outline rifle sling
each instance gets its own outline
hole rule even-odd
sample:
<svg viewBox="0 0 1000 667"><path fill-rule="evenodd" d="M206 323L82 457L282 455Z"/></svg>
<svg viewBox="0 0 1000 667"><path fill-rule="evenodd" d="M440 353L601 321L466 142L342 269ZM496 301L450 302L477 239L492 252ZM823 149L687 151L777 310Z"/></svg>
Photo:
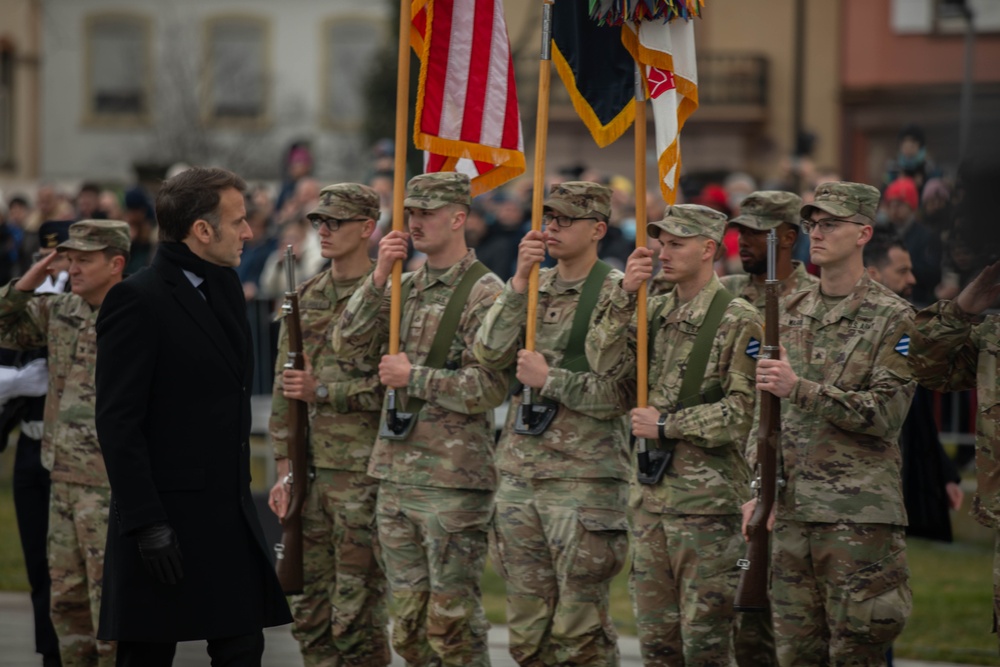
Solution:
<svg viewBox="0 0 1000 667"><path fill-rule="evenodd" d="M444 367L451 344L457 332L461 318L473 286L483 277L489 273L489 269L479 261L475 261L465 272L452 293L446 306L430 349L423 365L430 368L439 369ZM424 404L425 399L407 397L406 408L415 420ZM401 293L401 303L406 304L412 285L412 281L402 286Z"/></svg>
<svg viewBox="0 0 1000 667"><path fill-rule="evenodd" d="M724 288L720 288L715 294L696 336L683 377L675 409L688 408L703 404L711 404L725 397L721 385L713 384L704 391L701 390L711 351L713 340L723 316L729 304L735 297ZM649 336L649 355L651 361L654 348L655 338L666 302L664 299L659 305L650 319Z"/></svg>

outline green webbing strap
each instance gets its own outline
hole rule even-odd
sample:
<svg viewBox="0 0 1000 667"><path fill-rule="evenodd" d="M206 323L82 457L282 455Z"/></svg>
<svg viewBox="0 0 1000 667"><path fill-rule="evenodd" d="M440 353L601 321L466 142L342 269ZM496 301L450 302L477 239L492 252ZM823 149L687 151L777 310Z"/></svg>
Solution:
<svg viewBox="0 0 1000 667"><path fill-rule="evenodd" d="M443 314L430 349L423 365L430 368L440 369L444 367L451 344L457 332L461 317L473 287L480 279L489 273L489 269L479 261L475 261L466 271L453 291ZM408 398L406 410L416 416L425 402L422 398ZM401 293L401 304L406 302L412 285L412 281L403 286Z"/></svg>
<svg viewBox="0 0 1000 667"><path fill-rule="evenodd" d="M589 372L590 368L586 358L585 349L585 342L591 317L596 307L603 284L612 267L603 261L598 260L591 269L581 289L581 293L576 308L567 344L559 367L577 373Z"/></svg>
<svg viewBox="0 0 1000 667"><path fill-rule="evenodd" d="M703 393L700 390L711 353L712 343L726 309L735 296L721 287L714 297L695 339L684 374L677 404L680 408L687 408L706 403L716 402L724 396L720 385L713 385Z"/></svg>
<svg viewBox="0 0 1000 667"><path fill-rule="evenodd" d="M705 403L715 403L725 396L720 384L712 384L704 393L700 390L711 352L712 343L726 309L735 297L724 288L720 288L715 295L696 336L684 374L676 408L688 408ZM666 303L663 299L650 319L649 336L649 358L651 362L654 348L655 338Z"/></svg>

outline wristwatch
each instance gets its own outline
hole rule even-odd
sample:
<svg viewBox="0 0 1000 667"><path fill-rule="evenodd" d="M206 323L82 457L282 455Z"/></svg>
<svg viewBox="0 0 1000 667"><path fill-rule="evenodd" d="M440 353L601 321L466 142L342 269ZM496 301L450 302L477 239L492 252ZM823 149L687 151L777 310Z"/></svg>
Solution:
<svg viewBox="0 0 1000 667"><path fill-rule="evenodd" d="M317 384L315 392L317 398L325 400L329 397L329 391L326 385L322 384Z"/></svg>
<svg viewBox="0 0 1000 667"><path fill-rule="evenodd" d="M661 413L656 423L658 428L658 436L661 441L665 441L667 439L664 432L664 427L669 417L670 413L666 412Z"/></svg>

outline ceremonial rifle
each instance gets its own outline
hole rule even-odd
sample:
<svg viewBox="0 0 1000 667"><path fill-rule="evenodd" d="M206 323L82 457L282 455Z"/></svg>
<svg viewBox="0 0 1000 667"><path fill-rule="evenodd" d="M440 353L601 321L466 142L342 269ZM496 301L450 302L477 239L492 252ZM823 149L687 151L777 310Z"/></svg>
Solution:
<svg viewBox="0 0 1000 667"><path fill-rule="evenodd" d="M287 594L302 593L304 584L303 561L303 534L302 513L307 492L308 477L307 466L308 408L306 401L288 398L287 425L287 452L289 471L286 480L289 490L289 501L285 516L281 518L282 530L282 541L275 546L276 560L276 573L283 591ZM288 351L284 370L305 370L298 296L296 288L292 245L286 247L285 262L287 288L282 309L287 337Z"/></svg>
<svg viewBox="0 0 1000 667"><path fill-rule="evenodd" d="M735 610L743 612L762 612L768 609L769 553L769 534L767 523L774 507L777 483L777 456L780 434L780 399L770 392L761 391L759 395L759 426L757 436L757 463L752 487L757 495L757 503L747 526L749 541L745 557L737 562L742 570L735 598ZM776 277L776 255L777 239L776 230L772 229L768 237L764 343L759 358L779 359L779 347L778 312L779 306L779 282Z"/></svg>

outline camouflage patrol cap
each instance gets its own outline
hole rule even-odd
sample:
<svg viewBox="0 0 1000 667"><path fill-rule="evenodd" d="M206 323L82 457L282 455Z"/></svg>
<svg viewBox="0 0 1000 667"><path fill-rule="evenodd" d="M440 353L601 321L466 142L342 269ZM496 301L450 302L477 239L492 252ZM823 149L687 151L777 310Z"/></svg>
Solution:
<svg viewBox="0 0 1000 667"><path fill-rule="evenodd" d="M610 216L610 202L612 190L608 187L594 182L580 181L569 181L553 186L549 196L544 202L543 207L552 209L558 214L576 218L584 218L597 214L606 219Z"/></svg>
<svg viewBox="0 0 1000 667"><path fill-rule="evenodd" d="M815 191L815 197L813 202L802 207L800 213L802 218L809 218L815 208L840 218L845 218L859 214L874 222L880 197L878 189L869 185L850 182L829 182L818 185Z"/></svg>
<svg viewBox="0 0 1000 667"><path fill-rule="evenodd" d="M776 228L783 222L796 226L800 223L800 210L802 206L802 199L793 193L781 191L756 191L747 196L740 204L740 215L729 222L755 230L766 231Z"/></svg>
<svg viewBox="0 0 1000 667"><path fill-rule="evenodd" d="M38 231L39 249L54 249L61 243L65 241L69 238L69 227L73 224L73 220L49 220L40 225Z"/></svg>
<svg viewBox="0 0 1000 667"><path fill-rule="evenodd" d="M56 246L58 251L74 250L87 251L95 251L112 248L126 252L130 250L131 242L129 228L127 222L112 220L84 220L72 224L69 229L69 239Z"/></svg>
<svg viewBox="0 0 1000 667"><path fill-rule="evenodd" d="M435 172L412 177L407 185L404 207L420 209L437 209L450 204L460 204L471 207L471 196L470 179L466 174L455 172Z"/></svg>
<svg viewBox="0 0 1000 667"><path fill-rule="evenodd" d="M723 237L727 221L726 215L716 210L703 205L691 204L682 204L667 207L664 219L648 223L647 232L652 238L657 238L661 230L678 237L685 237L704 236L720 243Z"/></svg>
<svg viewBox="0 0 1000 667"><path fill-rule="evenodd" d="M321 190L317 206L307 214L307 218L311 219L322 216L344 220L359 217L369 218L377 220L380 214L380 202L378 194L370 186L354 183L343 183L326 186Z"/></svg>

